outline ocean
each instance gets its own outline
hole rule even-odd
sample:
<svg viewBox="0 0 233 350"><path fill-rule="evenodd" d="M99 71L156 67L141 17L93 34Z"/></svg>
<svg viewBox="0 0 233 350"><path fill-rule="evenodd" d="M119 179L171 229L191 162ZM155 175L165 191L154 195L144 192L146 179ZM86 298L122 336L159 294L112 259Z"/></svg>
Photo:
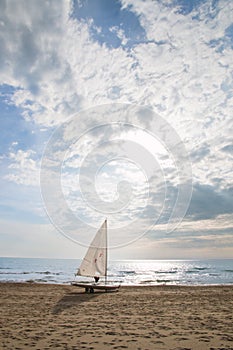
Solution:
<svg viewBox="0 0 233 350"><path fill-rule="evenodd" d="M122 285L159 285L163 284L172 285L212 285L233 284L233 259L220 259L216 260L132 260L110 261L108 268L108 281L120 283ZM25 282L63 284L69 284L74 280L76 271L81 261L76 259L49 259L27 258L5 258L0 258L0 282ZM77 277L79 281L85 281L85 277Z"/></svg>

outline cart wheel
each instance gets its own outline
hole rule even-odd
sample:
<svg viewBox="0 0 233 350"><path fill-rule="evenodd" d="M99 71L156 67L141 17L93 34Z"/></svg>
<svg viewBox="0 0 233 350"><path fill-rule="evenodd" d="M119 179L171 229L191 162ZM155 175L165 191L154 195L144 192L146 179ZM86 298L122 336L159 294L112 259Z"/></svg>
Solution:
<svg viewBox="0 0 233 350"><path fill-rule="evenodd" d="M90 289L90 293L94 293L94 288L92 286Z"/></svg>
<svg viewBox="0 0 233 350"><path fill-rule="evenodd" d="M89 292L89 288L87 286L85 289L85 293L88 293Z"/></svg>

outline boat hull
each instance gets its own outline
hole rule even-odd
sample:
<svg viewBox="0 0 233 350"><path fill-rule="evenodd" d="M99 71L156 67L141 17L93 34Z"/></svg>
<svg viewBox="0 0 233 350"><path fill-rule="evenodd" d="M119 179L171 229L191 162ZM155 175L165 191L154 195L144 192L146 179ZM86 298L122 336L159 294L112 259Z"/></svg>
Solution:
<svg viewBox="0 0 233 350"><path fill-rule="evenodd" d="M75 282L75 281L71 283L74 286L84 288L87 293L89 292L92 293L95 291L93 290L101 290L107 292L119 291L120 285L103 284L87 283Z"/></svg>

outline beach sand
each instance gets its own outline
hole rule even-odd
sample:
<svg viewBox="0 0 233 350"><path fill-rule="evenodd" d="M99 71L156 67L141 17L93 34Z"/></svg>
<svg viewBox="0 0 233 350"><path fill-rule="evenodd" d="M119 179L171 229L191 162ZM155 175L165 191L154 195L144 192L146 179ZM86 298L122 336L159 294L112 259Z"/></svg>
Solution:
<svg viewBox="0 0 233 350"><path fill-rule="evenodd" d="M233 286L191 287L160 286L156 287L121 287L120 292L110 293L97 292L93 294L85 294L82 289L73 286L24 283L0 283L1 322L0 338L0 349L24 349L98 349L130 349L134 350L159 349L199 349L233 349Z"/></svg>

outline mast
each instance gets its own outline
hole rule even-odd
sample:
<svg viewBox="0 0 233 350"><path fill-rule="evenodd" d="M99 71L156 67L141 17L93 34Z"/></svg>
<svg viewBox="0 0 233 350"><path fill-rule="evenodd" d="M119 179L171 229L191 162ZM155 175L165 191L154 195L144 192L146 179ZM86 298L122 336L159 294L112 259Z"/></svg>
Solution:
<svg viewBox="0 0 233 350"><path fill-rule="evenodd" d="M105 246L106 252L105 256L106 260L106 264L105 277L105 286L107 283L107 270L108 256L108 252L107 248L108 244L107 229L107 219L105 219L106 231L106 248Z"/></svg>

